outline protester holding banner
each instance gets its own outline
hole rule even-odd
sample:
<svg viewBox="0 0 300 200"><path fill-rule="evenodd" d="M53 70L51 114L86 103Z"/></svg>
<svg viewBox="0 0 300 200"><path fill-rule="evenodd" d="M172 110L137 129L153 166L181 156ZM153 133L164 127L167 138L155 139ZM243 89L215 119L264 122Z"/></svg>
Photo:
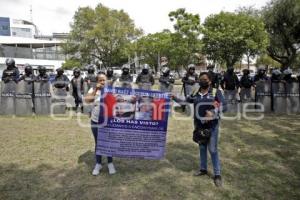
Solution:
<svg viewBox="0 0 300 200"><path fill-rule="evenodd" d="M220 164L218 152L218 146L219 120L219 112L225 111L227 107L224 97L221 90L213 89L211 84L212 82L208 73L204 72L200 74L199 81L200 87L197 92L187 97L186 102L194 104L194 125L195 129L193 133L193 141L199 144L200 152L200 170L195 173L195 176L201 176L207 174L207 148L209 151L211 156L214 172L214 182L217 187L222 186ZM179 103L183 103L184 101L174 96L173 95L173 99Z"/></svg>
<svg viewBox="0 0 300 200"><path fill-rule="evenodd" d="M98 74L97 75L97 84L95 88L96 89L90 88L86 96L85 97L85 101L88 103L92 103L93 101L94 105L91 114L91 129L94 137L95 143L95 153L96 151L97 144L98 130L98 125L100 110L100 101L101 91L100 91L104 86L106 83L106 75L102 73ZM101 169L102 169L102 156L100 155L95 155L96 159L96 164L93 170L92 174L96 176L97 175L99 174ZM115 174L116 172L115 168L113 164L113 158L111 157L107 157L108 163L109 174Z"/></svg>

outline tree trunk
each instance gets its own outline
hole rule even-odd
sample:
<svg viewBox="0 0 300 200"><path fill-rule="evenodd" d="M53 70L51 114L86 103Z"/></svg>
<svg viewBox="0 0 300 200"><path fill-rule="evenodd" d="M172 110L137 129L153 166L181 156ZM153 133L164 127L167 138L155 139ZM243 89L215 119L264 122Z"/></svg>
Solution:
<svg viewBox="0 0 300 200"><path fill-rule="evenodd" d="M250 68L250 57L251 56L247 55L247 59L248 71Z"/></svg>

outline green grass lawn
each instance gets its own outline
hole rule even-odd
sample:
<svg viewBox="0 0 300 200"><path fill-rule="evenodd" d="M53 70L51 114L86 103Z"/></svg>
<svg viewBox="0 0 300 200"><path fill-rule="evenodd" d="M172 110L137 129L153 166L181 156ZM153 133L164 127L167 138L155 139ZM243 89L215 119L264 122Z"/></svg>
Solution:
<svg viewBox="0 0 300 200"><path fill-rule="evenodd" d="M192 129L192 120L180 120L170 119L169 123L166 155L164 159L158 161L115 158L114 162L118 173L109 177L106 167L97 177L92 176L91 172L94 165L93 140L89 127L83 128L79 127L75 117L69 120L54 120L49 117L34 117L22 118L0 117L1 128L0 133L0 200L19 199L77 199L147 199L263 199L300 199L300 127L299 116L284 116L268 115L261 121L248 121L244 119L239 121L222 121L219 147L222 167L223 183L223 188L216 188L211 177L194 177L193 173L199 166L198 147L192 141L191 137ZM84 117L80 119L83 124L89 124L88 118ZM212 173L211 161L208 169Z"/></svg>

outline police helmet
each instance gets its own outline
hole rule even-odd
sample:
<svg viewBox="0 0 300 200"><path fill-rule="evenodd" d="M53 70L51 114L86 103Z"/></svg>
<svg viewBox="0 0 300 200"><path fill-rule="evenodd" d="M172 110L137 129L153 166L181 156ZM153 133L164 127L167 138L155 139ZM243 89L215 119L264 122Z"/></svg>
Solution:
<svg viewBox="0 0 300 200"><path fill-rule="evenodd" d="M80 76L80 72L81 72L79 68L77 68L77 67L73 69L73 74L75 77L75 74L79 74Z"/></svg>
<svg viewBox="0 0 300 200"><path fill-rule="evenodd" d="M108 76L112 76L114 72L112 68L108 68L106 72Z"/></svg>
<svg viewBox="0 0 300 200"><path fill-rule="evenodd" d="M12 58L7 58L6 61L6 65L10 67L14 67L15 65L15 60Z"/></svg>
<svg viewBox="0 0 300 200"><path fill-rule="evenodd" d="M25 70L24 68L25 74L32 74L32 66L29 64L27 63L23 66L25 66Z"/></svg>
<svg viewBox="0 0 300 200"><path fill-rule="evenodd" d="M292 70L289 68L288 68L284 70L283 73L284 75L288 75L292 74Z"/></svg>
<svg viewBox="0 0 300 200"><path fill-rule="evenodd" d="M61 68L56 69L56 72L59 74L63 74L64 72L63 68L59 67Z"/></svg>
<svg viewBox="0 0 300 200"><path fill-rule="evenodd" d="M45 74L46 72L46 67L44 66L38 66L38 70L39 74Z"/></svg>
<svg viewBox="0 0 300 200"><path fill-rule="evenodd" d="M275 69L272 71L272 75L273 75L277 76L282 74L280 70L279 69Z"/></svg>
<svg viewBox="0 0 300 200"><path fill-rule="evenodd" d="M94 74L95 73L95 69L93 65L88 65L87 68L88 74Z"/></svg>
<svg viewBox="0 0 300 200"><path fill-rule="evenodd" d="M195 65L193 64L189 64L188 66L188 70L195 70Z"/></svg>

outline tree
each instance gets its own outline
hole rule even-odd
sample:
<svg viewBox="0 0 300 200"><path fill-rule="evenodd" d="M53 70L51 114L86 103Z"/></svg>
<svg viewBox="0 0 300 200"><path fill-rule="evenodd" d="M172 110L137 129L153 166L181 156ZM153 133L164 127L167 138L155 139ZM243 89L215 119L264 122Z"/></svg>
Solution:
<svg viewBox="0 0 300 200"><path fill-rule="evenodd" d="M267 69L269 66L273 67L278 68L276 67L280 67L280 63L276 61L267 54L262 54L260 55L259 55L256 61L256 65L259 66L259 65L263 65L267 66Z"/></svg>
<svg viewBox="0 0 300 200"><path fill-rule="evenodd" d="M263 10L264 21L266 25L266 29L269 34L270 41L270 45L267 49L270 56L281 64L283 69L290 66L296 61L297 56L297 52L299 52L300 44L300 0L272 0Z"/></svg>
<svg viewBox="0 0 300 200"><path fill-rule="evenodd" d="M152 34L149 34L145 36L140 38L136 43L136 50L139 54L144 56L144 62L145 62L151 65L149 66L154 66L156 72L158 71L157 60L160 54L169 57L170 57L170 48L172 47L171 32L168 30L164 30L164 31Z"/></svg>
<svg viewBox="0 0 300 200"><path fill-rule="evenodd" d="M80 60L73 58L69 59L65 60L65 61L62 66L62 68L66 69L71 70L76 67L81 68L82 64L81 64Z"/></svg>
<svg viewBox="0 0 300 200"><path fill-rule="evenodd" d="M248 57L248 61L249 63L249 58L257 54L262 51L266 46L268 42L266 34L264 30L264 25L262 21L250 15L243 13L237 13L221 12L221 13L207 17L204 23L203 33L204 35L202 41L204 45L203 50L208 55L209 59L216 61L220 63L225 63L227 67L233 66L237 61L241 60L245 53Z"/></svg>
<svg viewBox="0 0 300 200"><path fill-rule="evenodd" d="M82 63L89 63L96 60L99 60L107 67L120 63L127 59L126 48L130 42L140 36L142 32L141 30L136 28L132 19L122 10L117 10L111 9L100 4L94 9L87 7L82 7L77 10L73 18L73 22L71 25L71 31L64 49L66 53L74 55L75 59L80 59Z"/></svg>
<svg viewBox="0 0 300 200"><path fill-rule="evenodd" d="M176 32L171 35L172 43L172 48L170 48L170 60L171 66L174 65L177 70L179 66L185 66L191 62L194 62L195 55L201 51L201 41L199 38L201 31L200 16L197 14L193 14L186 12L184 8L181 8L171 12L170 11L169 16L171 22L175 22L173 26Z"/></svg>
<svg viewBox="0 0 300 200"><path fill-rule="evenodd" d="M250 66L250 58L254 58L259 54L265 52L268 45L269 44L268 35L265 29L265 25L259 11L252 7L243 7L238 9L237 11L239 15L245 15L245 20L247 20L248 21L244 24L247 26L248 25L249 26L244 28L246 28L244 38L245 38L246 46L246 50L245 54L247 58L248 68L249 70Z"/></svg>

